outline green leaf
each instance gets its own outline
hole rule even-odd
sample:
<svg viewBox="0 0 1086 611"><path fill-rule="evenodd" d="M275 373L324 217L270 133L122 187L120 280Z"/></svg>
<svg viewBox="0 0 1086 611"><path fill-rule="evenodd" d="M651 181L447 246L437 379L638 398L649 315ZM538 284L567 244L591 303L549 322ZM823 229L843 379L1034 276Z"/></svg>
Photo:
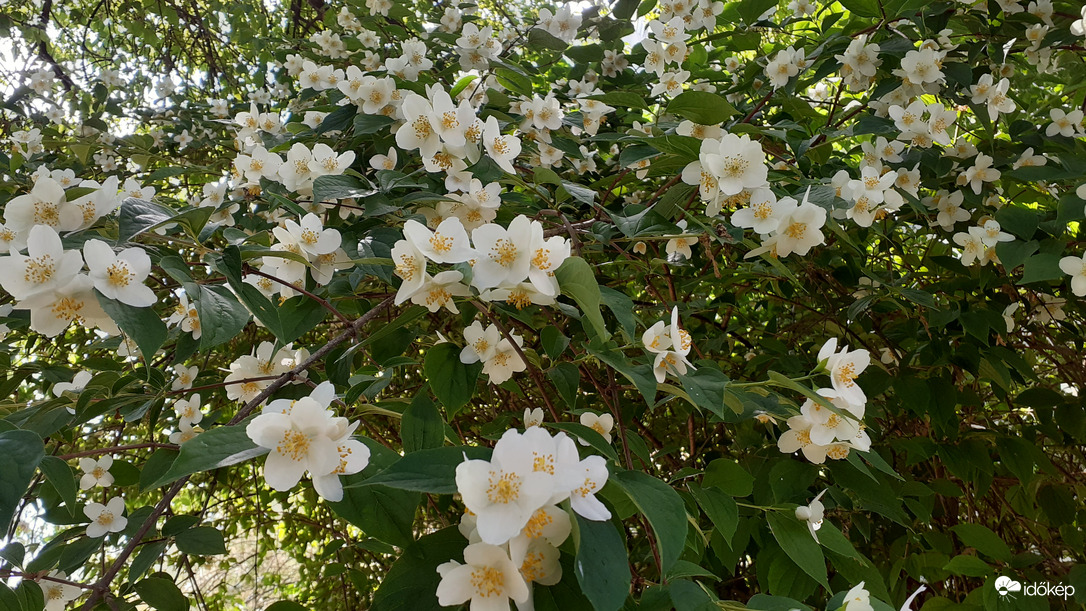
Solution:
<svg viewBox="0 0 1086 611"><path fill-rule="evenodd" d="M76 499L78 489L75 472L67 462L54 456L45 456L41 461L39 466L47 481L55 488L67 507L71 510L76 509Z"/></svg>
<svg viewBox="0 0 1086 611"><path fill-rule="evenodd" d="M963 523L950 528L966 546L973 547L979 552L1001 562L1010 562L1012 555L1011 549L1005 542L989 528L979 524Z"/></svg>
<svg viewBox="0 0 1086 611"><path fill-rule="evenodd" d="M45 455L43 440L34 432L23 430L0 431L0 533L7 533L17 507L24 493L32 481L35 471Z"/></svg>
<svg viewBox="0 0 1086 611"><path fill-rule="evenodd" d="M172 218L175 214L172 210L150 201L133 198L127 198L122 202L117 214L118 222L118 232L117 245L128 243L132 238L157 225Z"/></svg>
<svg viewBox="0 0 1086 611"><path fill-rule="evenodd" d="M688 90L675 97L667 106L666 113L676 115L690 120L697 124L710 125L720 123L737 114L738 110L723 97L714 93L699 91Z"/></svg>
<svg viewBox="0 0 1086 611"><path fill-rule="evenodd" d="M223 535L218 529L208 526L203 526L186 530L176 535L175 540L178 549L187 554L206 556L223 554L227 552Z"/></svg>
<svg viewBox="0 0 1086 611"><path fill-rule="evenodd" d="M286 600L278 601L268 606L264 611L309 611L303 606L297 602Z"/></svg>
<svg viewBox="0 0 1086 611"><path fill-rule="evenodd" d="M194 300L199 317L201 330L200 347L205 350L234 339L250 320L250 313L226 287L188 283L183 286L189 297Z"/></svg>
<svg viewBox="0 0 1086 611"><path fill-rule="evenodd" d="M652 371L651 365L633 365L620 353L611 349L604 350L587 347L587 351L593 356L620 373L634 384L645 400L647 405L651 407L654 403L657 387L657 383Z"/></svg>
<svg viewBox="0 0 1086 611"><path fill-rule="evenodd" d="M676 491L666 483L641 471L624 471L613 474L612 479L625 490L629 497L648 520L655 533L661 561L661 572L665 574L679 557L685 544L689 524L684 503Z"/></svg>
<svg viewBox="0 0 1086 611"><path fill-rule="evenodd" d="M374 597L370 611L440 611L445 608L438 603L436 592L440 577L436 567L450 560L463 561L463 550L467 543L455 525L423 537L406 548L401 556L384 575Z"/></svg>
<svg viewBox="0 0 1086 611"><path fill-rule="evenodd" d="M709 411L722 419L732 418L732 412L725 408L724 401L725 389L730 381L728 377L718 369L707 366L700 366L698 369L687 374L679 376L685 390L696 405Z"/></svg>
<svg viewBox="0 0 1086 611"><path fill-rule="evenodd" d="M745 497L753 491L754 477L736 462L725 458L720 458L714 460L708 465L702 482L705 487L716 487L733 497Z"/></svg>
<svg viewBox="0 0 1086 611"><path fill-rule="evenodd" d="M370 486L379 484L393 488L436 494L452 494L458 492L455 480L455 469L465 458L489 460L491 451L487 448L464 446L448 446L408 453L386 469L355 486Z"/></svg>
<svg viewBox="0 0 1086 611"><path fill-rule="evenodd" d="M622 608L629 593L631 577L624 539L614 524L608 521L589 521L575 514L577 541L577 549L574 566L574 572L583 592L592 604L595 611L617 611Z"/></svg>
<svg viewBox="0 0 1086 611"><path fill-rule="evenodd" d="M975 556L967 555L954 556L943 568L945 570L958 575L973 577L985 577L993 573L992 567L980 559Z"/></svg>
<svg viewBox="0 0 1086 611"><path fill-rule="evenodd" d="M165 324L152 308L137 308L106 297L95 289L95 294L100 305L126 336L130 337L137 345L146 362L150 362L153 356L164 343L168 332Z"/></svg>
<svg viewBox="0 0 1086 611"><path fill-rule="evenodd" d="M789 513L772 511L765 514L774 537L788 556L806 573L829 590L825 560L820 546L814 540L811 534L806 526Z"/></svg>
<svg viewBox="0 0 1086 611"><path fill-rule="evenodd" d="M1065 275L1059 267L1059 262L1062 257L1060 253L1040 253L1030 256L1025 262L1025 266L1023 276L1018 284L1027 284L1029 283L1063 279Z"/></svg>
<svg viewBox="0 0 1086 611"><path fill-rule="evenodd" d="M537 49L546 49L558 51L562 51L569 47L567 43L551 34L542 28L537 27L530 29L528 37L528 43L530 47Z"/></svg>
<svg viewBox="0 0 1086 611"><path fill-rule="evenodd" d="M609 287L600 286L601 301L612 313L618 321L627 338L632 341L636 340L637 318L634 313L634 303L626 294Z"/></svg>
<svg viewBox="0 0 1086 611"><path fill-rule="evenodd" d="M315 202L334 202L341 199L354 198L364 198L378 193L378 189L367 185L357 178L346 175L325 175L317 178L313 185L313 197Z"/></svg>
<svg viewBox="0 0 1086 611"><path fill-rule="evenodd" d="M724 539L726 541L730 542L735 533L739 518L737 505L731 497L713 488L703 488L690 482L688 488L694 498Z"/></svg>
<svg viewBox="0 0 1086 611"><path fill-rule="evenodd" d="M996 245L996 253L1005 270L1009 273L1025 262L1027 258L1038 250L1040 244L1036 241L1032 241L1026 242L1017 240L1006 242L1001 242Z"/></svg>
<svg viewBox="0 0 1086 611"><path fill-rule="evenodd" d="M668 584L670 597L676 611L716 611L720 609L714 601L715 597L711 597L703 588L691 581L684 579L675 579Z"/></svg>
<svg viewBox="0 0 1086 611"><path fill-rule="evenodd" d="M563 294L570 296L579 306L589 324L585 326L586 333L591 329L595 335L606 341L610 336L603 319L600 309L601 297L600 288L596 280L591 267L585 260L579 257L568 257L554 273Z"/></svg>
<svg viewBox="0 0 1086 611"><path fill-rule="evenodd" d="M424 363L424 372L432 390L451 418L470 402L476 389L477 380L482 368L482 363L465 364L460 361L461 348L451 343L441 343L427 350Z"/></svg>
<svg viewBox="0 0 1086 611"><path fill-rule="evenodd" d="M580 372L577 366L568 362L560 362L545 373L554 385L563 401L573 410L576 406L580 377Z"/></svg>
<svg viewBox="0 0 1086 611"><path fill-rule="evenodd" d="M401 419L401 438L403 443L404 451L409 453L415 451L441 447L444 442L444 432L445 424L440 413L430 398L424 386L404 412Z"/></svg>
<svg viewBox="0 0 1086 611"><path fill-rule="evenodd" d="M540 331L540 343L548 357L553 360L558 358L569 345L570 341L556 326L548 326Z"/></svg>
<svg viewBox="0 0 1086 611"><path fill-rule="evenodd" d="M134 587L141 600L158 611L189 611L189 602L172 580L158 577L151 577L136 583Z"/></svg>
<svg viewBox="0 0 1086 611"><path fill-rule="evenodd" d="M143 576L160 556L168 544L168 540L163 540L142 544L129 567L128 578L129 582L133 582Z"/></svg>
<svg viewBox="0 0 1086 611"><path fill-rule="evenodd" d="M246 425L258 416L254 415L233 425L216 427L199 434L191 440L181 445L180 453L169 469L148 488L157 488L189 475L236 464L269 453L268 449L255 445L245 432Z"/></svg>

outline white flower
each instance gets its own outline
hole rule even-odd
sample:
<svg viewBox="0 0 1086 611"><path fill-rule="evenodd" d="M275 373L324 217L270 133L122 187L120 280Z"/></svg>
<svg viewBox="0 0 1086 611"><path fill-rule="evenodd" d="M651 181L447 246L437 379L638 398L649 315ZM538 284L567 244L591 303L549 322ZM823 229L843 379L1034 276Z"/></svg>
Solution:
<svg viewBox="0 0 1086 611"><path fill-rule="evenodd" d="M543 408L537 408L533 409L529 408L525 408L523 418L525 429L534 426L541 426L544 420Z"/></svg>
<svg viewBox="0 0 1086 611"><path fill-rule="evenodd" d="M33 295L61 288L73 279L83 266L83 260L78 250L64 251L58 232L47 225L35 225L30 230L27 240L28 257L14 252L5 257L0 257L0 285L17 300L23 300Z"/></svg>
<svg viewBox="0 0 1086 611"><path fill-rule="evenodd" d="M994 158L984 154L978 154L974 161L974 165L958 176L957 184L961 185L968 184L973 190L975 194L979 194L982 188L983 183L988 182L992 182L1000 178L1001 172L991 167Z"/></svg>
<svg viewBox="0 0 1086 611"><path fill-rule="evenodd" d="M68 575L62 571L51 570L45 578L41 578L40 586L45 604L44 611L63 611L68 603L80 597L83 590L76 586L54 580L68 580Z"/></svg>
<svg viewBox="0 0 1086 611"><path fill-rule="evenodd" d="M308 471L314 478L332 473L340 463L340 456L333 438L346 423L340 424L330 411L313 399L306 397L294 402L287 413L266 411L250 422L246 429L247 435L258 445L271 450L264 466L264 476L268 485L277 491L288 491L297 485L303 475Z"/></svg>
<svg viewBox="0 0 1086 611"><path fill-rule="evenodd" d="M281 243L297 245L303 255L311 259L334 252L341 245L341 235L337 229L324 229L320 217L310 212L300 219L300 224L288 219L283 220L283 227L275 227L272 232Z"/></svg>
<svg viewBox="0 0 1086 611"><path fill-rule="evenodd" d="M503 338L498 343L492 356L484 362L482 372L489 376L489 382L496 385L504 382L510 378L512 374L526 370L527 364L514 347L510 340ZM515 334L510 334L518 347L523 344L523 338Z"/></svg>
<svg viewBox="0 0 1086 611"><path fill-rule="evenodd" d="M775 248L777 256L786 256L794 252L802 256L807 254L812 247L824 243L824 236L821 230L826 220L826 210L806 200L809 194L809 189L802 202L794 209L782 216L777 229L772 237L775 238Z"/></svg>
<svg viewBox="0 0 1086 611"><path fill-rule="evenodd" d="M831 338L822 346L817 357L819 362L825 361L825 366L830 375L833 387L841 398L850 404L859 405L866 403L866 396L861 388L855 382L856 377L865 370L870 363L870 354L867 350L859 349L849 352L847 345L837 352L837 338Z"/></svg>
<svg viewBox="0 0 1086 611"><path fill-rule="evenodd" d="M41 177L34 185L29 193L12 198L5 206L4 215L6 227L18 233L25 233L37 225L45 225L57 231L71 231L79 228L82 220L79 210L71 206L64 206L65 196L62 186L50 177Z"/></svg>
<svg viewBox="0 0 1086 611"><path fill-rule="evenodd" d="M113 485L114 481L114 476L108 471L113 463L113 456L106 454L97 460L87 457L79 458L79 464L80 468L84 473L80 480L80 490L86 490L98 486L105 488Z"/></svg>
<svg viewBox="0 0 1086 611"><path fill-rule="evenodd" d="M1004 78L989 90L987 99L989 116L991 121L995 122L1001 113L1008 113L1013 111L1017 108L1015 102L1008 97L1010 83L1008 79Z"/></svg>
<svg viewBox="0 0 1086 611"><path fill-rule="evenodd" d="M721 140L709 139L703 140L700 151L700 162L717 178L719 190L725 195L735 195L748 188L752 189L763 186L767 181L768 169L764 162L765 156L760 143L756 141L752 141L748 135L737 136L729 133L724 135Z"/></svg>
<svg viewBox="0 0 1086 611"><path fill-rule="evenodd" d="M369 161L370 166L376 170L395 170L398 161L396 147L389 147L387 155L376 154Z"/></svg>
<svg viewBox="0 0 1086 611"><path fill-rule="evenodd" d="M578 514L587 519L595 521L607 520L611 518L611 513L595 495L606 483L608 476L606 460L602 456L594 455L581 460L574 471L576 475L576 484L569 496L572 509Z"/></svg>
<svg viewBox="0 0 1086 611"><path fill-rule="evenodd" d="M668 374L677 375L685 375L688 369L695 369L686 357L692 349L691 335L680 327L677 306L672 309L671 324L667 329L665 334L664 321L659 321L642 335L642 341L648 351L656 354L653 365L654 374L658 383L662 383Z"/></svg>
<svg viewBox="0 0 1086 611"><path fill-rule="evenodd" d="M539 427L530 427L523 435L512 429L506 431L495 447L491 460L465 460L456 467L456 483L465 505L478 519L478 534L484 542L499 546L520 533L537 509L548 503L555 492L557 464L556 445L549 433Z"/></svg>
<svg viewBox="0 0 1086 611"><path fill-rule="evenodd" d="M270 152L262 146L257 146L248 154L238 154L233 163L238 172L242 174L247 181L259 185L261 178L276 179L283 161L279 155Z"/></svg>
<svg viewBox="0 0 1086 611"><path fill-rule="evenodd" d="M1081 257L1070 256L1062 258L1059 263L1060 269L1066 274L1071 275L1071 286L1073 293L1077 296L1082 296L1086 295L1086 253Z"/></svg>
<svg viewBox="0 0 1086 611"><path fill-rule="evenodd" d="M758 233L764 235L771 233L778 228L780 220L795 209L798 204L794 198L784 197L778 200L770 189L765 188L753 189L748 207L736 211L731 217L731 223L737 227L754 229Z"/></svg>
<svg viewBox="0 0 1086 611"><path fill-rule="evenodd" d="M822 490L809 505L797 507L795 511L796 518L805 522L814 540L818 542L817 532L822 526L824 514L824 507L820 500L827 490Z"/></svg>
<svg viewBox="0 0 1086 611"><path fill-rule="evenodd" d="M1070 27L1071 33L1077 36L1086 36L1086 5L1080 10L1081 18L1073 22Z"/></svg>
<svg viewBox="0 0 1086 611"><path fill-rule="evenodd" d="M86 536L93 538L101 537L111 532L122 532L127 525L127 519L122 515L126 505L121 497L116 497L111 499L104 505L94 502L88 503L84 508L84 514L92 521L86 528Z"/></svg>
<svg viewBox="0 0 1086 611"><path fill-rule="evenodd" d="M503 611L509 609L509 599L521 604L529 600L530 592L517 566L503 548L485 543L473 543L464 549L465 565L452 560L436 567L441 577L436 592L439 604L446 606L456 606L471 601L470 609L474 611Z"/></svg>
<svg viewBox="0 0 1086 611"><path fill-rule="evenodd" d="M351 437L359 425L357 421L345 427L345 418L335 418L335 426L339 434L333 436L332 442L338 456L338 462L329 473L312 476L315 491L324 499L333 502L343 501L343 490L340 476L354 474L361 471L368 465L370 457L370 449L362 442ZM329 391L335 392L330 383L323 382L321 386L327 385ZM317 395L320 385L312 394Z"/></svg>
<svg viewBox="0 0 1086 611"><path fill-rule="evenodd" d="M698 242L698 238L693 236L673 236L665 243L665 252L670 255L678 254L687 259L692 258L692 251L690 247ZM677 222L676 225L685 232L688 222L684 219Z"/></svg>
<svg viewBox="0 0 1086 611"><path fill-rule="evenodd" d="M498 344L501 340L500 330L494 325L489 325L485 330L479 321L474 321L471 325L465 328L464 333L466 345L460 355L461 363L468 364L489 360L495 354Z"/></svg>
<svg viewBox="0 0 1086 611"><path fill-rule="evenodd" d="M31 329L50 337L56 336L63 331L74 321L86 328L97 327L108 334L115 335L121 332L102 309L93 291L94 284L87 276L79 274L62 287L56 290L36 293L17 303L17 308L30 311Z"/></svg>
<svg viewBox="0 0 1086 611"><path fill-rule="evenodd" d="M171 384L171 390L176 391L183 390L191 388L193 382L199 373L198 366L184 367L186 366L178 364L173 366L173 370L176 376Z"/></svg>
<svg viewBox="0 0 1086 611"><path fill-rule="evenodd" d="M413 303L427 307L433 313L444 307L454 313L460 313L452 297L471 296L471 290L461 282L463 275L460 271L448 270L439 273L432 277L426 274L420 287L410 298Z"/></svg>
<svg viewBox="0 0 1086 611"><path fill-rule="evenodd" d="M96 289L107 297L135 307L148 307L157 302L157 298L152 290L143 284L150 272L151 266L150 258L142 248L134 247L123 250L119 253L114 253L112 248L103 241L92 239L84 243L84 255L89 271L89 276L93 281Z"/></svg>
<svg viewBox="0 0 1086 611"><path fill-rule="evenodd" d="M408 220L404 226L404 235L411 245L430 260L439 263L460 263L475 259L478 255L470 245L468 235L459 218L455 217L445 218L433 232L422 224L414 220Z"/></svg>
<svg viewBox="0 0 1086 611"><path fill-rule="evenodd" d="M473 268L472 285L480 289L492 288L504 284L516 284L527 278L531 267L532 257L531 249L532 243L533 224L537 224L524 215L518 215L509 225L508 230L496 224L486 224L472 230L472 242L477 250L477 254Z"/></svg>
<svg viewBox="0 0 1086 611"><path fill-rule="evenodd" d="M1076 133L1081 133L1084 113L1081 109L1076 109L1069 113L1057 108L1050 109L1050 117L1053 122L1046 128L1046 136L1052 137L1058 134L1067 137L1075 137Z"/></svg>
<svg viewBox="0 0 1086 611"><path fill-rule="evenodd" d="M614 417L610 414L597 414L593 412L583 412L579 418L579 423L592 429L601 435L608 444L612 441L611 431L614 425ZM585 441L581 440L582 445L589 445Z"/></svg>
<svg viewBox="0 0 1086 611"><path fill-rule="evenodd" d="M71 382L57 382L52 389L53 395L59 397L65 392L72 392L77 394L83 391L92 378L91 372L87 371L81 371L76 373Z"/></svg>
<svg viewBox="0 0 1086 611"><path fill-rule="evenodd" d="M863 587L865 582L861 582L858 585L852 588L846 593L843 604L843 611L873 611L873 607L870 602L870 593Z"/></svg>
<svg viewBox="0 0 1086 611"><path fill-rule="evenodd" d="M485 123L482 136L484 146L489 156L507 173L513 174L516 172L511 162L521 153L521 144L520 139L510 135L501 135L496 117L490 116Z"/></svg>
<svg viewBox="0 0 1086 611"><path fill-rule="evenodd" d="M200 394L196 393L187 399L178 399L173 406L176 414L179 419L190 424L197 424L202 420L203 416L201 409L202 403Z"/></svg>

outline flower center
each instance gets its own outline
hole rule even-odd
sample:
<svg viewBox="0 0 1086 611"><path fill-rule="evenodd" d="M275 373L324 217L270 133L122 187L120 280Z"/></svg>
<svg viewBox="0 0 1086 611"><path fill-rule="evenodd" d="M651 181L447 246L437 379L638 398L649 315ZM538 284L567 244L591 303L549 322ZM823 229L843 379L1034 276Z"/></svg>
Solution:
<svg viewBox="0 0 1086 611"><path fill-rule="evenodd" d="M117 287L124 287L128 285L133 275L129 270L127 264L122 261L118 261L107 267L107 277L110 284Z"/></svg>
<svg viewBox="0 0 1086 611"><path fill-rule="evenodd" d="M505 238L497 240L493 247L490 256L495 262L504 267L511 267L517 258L517 249L514 243L510 239Z"/></svg>
<svg viewBox="0 0 1086 611"><path fill-rule="evenodd" d="M24 274L24 280L29 283L38 284L43 284L49 281L53 276L56 270L56 265L51 255L46 254L34 259L27 259L26 268Z"/></svg>
<svg viewBox="0 0 1086 611"><path fill-rule="evenodd" d="M504 576L501 571L492 567L485 567L472 571L471 576L471 583L477 596L484 598L501 595L504 590Z"/></svg>
<svg viewBox="0 0 1086 611"><path fill-rule="evenodd" d="M296 461L301 461L309 452L311 442L309 437L300 431L292 430L287 430L284 435L276 450L280 454L285 455Z"/></svg>
<svg viewBox="0 0 1086 611"><path fill-rule="evenodd" d="M514 473L502 473L496 477L494 472L492 472L487 490L487 494L491 503L498 504L507 504L518 500L521 484L520 477Z"/></svg>

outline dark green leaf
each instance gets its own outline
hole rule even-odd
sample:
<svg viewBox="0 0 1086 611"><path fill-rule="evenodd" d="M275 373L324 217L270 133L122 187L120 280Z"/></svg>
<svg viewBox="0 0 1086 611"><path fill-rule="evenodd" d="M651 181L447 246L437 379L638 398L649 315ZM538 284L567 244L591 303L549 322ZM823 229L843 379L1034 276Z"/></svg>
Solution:
<svg viewBox="0 0 1086 611"><path fill-rule="evenodd" d="M791 513L771 511L765 514L774 537L788 556L798 566L808 575L829 590L825 560L820 546L814 540L806 525L797 520Z"/></svg>
<svg viewBox="0 0 1086 611"><path fill-rule="evenodd" d="M186 293L195 303L199 318L201 331L200 346L205 350L234 339L250 320L250 313L226 287L189 283L184 285Z"/></svg>
<svg viewBox="0 0 1086 611"><path fill-rule="evenodd" d="M461 349L453 343L441 343L427 350L424 363L424 372L432 390L452 418L470 402L474 394L478 377L482 369L482 363L465 364L461 362L459 357Z"/></svg>
<svg viewBox="0 0 1086 611"><path fill-rule="evenodd" d="M604 340L608 339L610 335L605 325L600 308L601 295L599 286L592 271L591 266L583 259L579 257L568 257L555 272L562 293L573 298L580 308L589 324L585 325L586 332L592 331L597 336Z"/></svg>
<svg viewBox="0 0 1086 611"><path fill-rule="evenodd" d="M157 488L192 474L215 469L239 463L268 453L268 449L256 446L247 435L245 429L249 422L257 416L254 415L234 425L216 427L199 434L193 439L181 445L180 453L168 471L149 487Z"/></svg>
<svg viewBox="0 0 1086 611"><path fill-rule="evenodd" d="M950 528L966 546L975 548L979 552L996 560L1007 562L1011 559L1012 553L1008 545L990 529L980 524L962 523Z"/></svg>
<svg viewBox="0 0 1086 611"><path fill-rule="evenodd" d="M127 198L122 203L117 214L118 222L118 233L117 244L121 245L126 243L136 236L156 225L172 218L175 214L172 210L150 201L133 198Z"/></svg>
<svg viewBox="0 0 1086 611"><path fill-rule="evenodd" d="M738 110L723 97L714 93L689 90L678 95L668 104L666 112L688 119L698 124L709 125L720 123L737 114Z"/></svg>
<svg viewBox="0 0 1086 611"><path fill-rule="evenodd" d="M63 460L53 456L45 456L39 465L43 474L48 482L52 484L69 509L74 510L76 506L76 498L78 487L76 480L76 475L72 468Z"/></svg>
<svg viewBox="0 0 1086 611"><path fill-rule="evenodd" d="M41 438L34 432L23 430L0 431L0 533L7 533L15 512L20 500L33 479L33 475L45 455L44 445Z"/></svg>
<svg viewBox="0 0 1086 611"><path fill-rule="evenodd" d="M184 530L175 537L177 548L184 553L195 555L214 555L225 554L227 551L222 533L213 527L204 526Z"/></svg>
<svg viewBox="0 0 1086 611"><path fill-rule="evenodd" d="M725 540L730 542L735 533L739 518L737 505L731 497L713 488L703 488L695 484L688 484L688 488L699 505Z"/></svg>
<svg viewBox="0 0 1086 611"><path fill-rule="evenodd" d="M661 572L666 573L678 558L684 546L689 523L685 507L681 497L668 484L641 471L623 471L613 474L612 479L625 490L627 494L641 512L647 518L655 533L661 561Z"/></svg>
<svg viewBox="0 0 1086 611"><path fill-rule="evenodd" d="M444 442L444 432L445 424L440 413L430 398L424 386L404 412L401 419L401 438L403 443L404 451L409 453L415 451L441 447ZM429 383L433 384L432 376Z"/></svg>
<svg viewBox="0 0 1086 611"><path fill-rule="evenodd" d="M150 362L153 356L163 344L167 337L167 329L165 324L152 308L137 308L106 297L96 290L94 291L100 305L121 330L126 335L136 342L146 362Z"/></svg>
<svg viewBox="0 0 1086 611"><path fill-rule="evenodd" d="M136 583L134 587L141 600L159 611L189 611L189 602L172 580L158 577L151 577Z"/></svg>
<svg viewBox="0 0 1086 611"><path fill-rule="evenodd" d="M623 538L613 523L607 521L599 522L587 520L575 514L576 525L575 530L578 534L574 571L583 593L590 600L595 611L617 611L622 608L629 593L631 578L627 553Z"/></svg>
<svg viewBox="0 0 1086 611"><path fill-rule="evenodd" d="M360 486L370 486L379 484L393 488L436 494L454 494L457 490L455 479L455 469L465 458L489 460L491 452L488 448L465 446L447 446L445 447L417 451L409 453L380 473L355 485Z"/></svg>

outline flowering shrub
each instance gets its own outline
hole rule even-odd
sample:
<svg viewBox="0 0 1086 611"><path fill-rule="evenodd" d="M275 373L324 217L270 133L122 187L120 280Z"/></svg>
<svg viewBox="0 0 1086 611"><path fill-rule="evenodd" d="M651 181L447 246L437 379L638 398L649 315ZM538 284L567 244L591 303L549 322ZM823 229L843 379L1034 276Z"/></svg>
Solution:
<svg viewBox="0 0 1086 611"><path fill-rule="evenodd" d="M1081 354L1086 272L1080 225L1086 219L1085 8L1048 0L984 2L700 0L528 3L300 2L65 2L9 0L0 28L15 43L0 50L0 206L0 560L0 609L443 609L823 609L832 610L1049 608L1046 599L1009 597L1023 581L1063 583L1066 605L1086 603L1086 419L1077 393L1086 380Z"/></svg>

